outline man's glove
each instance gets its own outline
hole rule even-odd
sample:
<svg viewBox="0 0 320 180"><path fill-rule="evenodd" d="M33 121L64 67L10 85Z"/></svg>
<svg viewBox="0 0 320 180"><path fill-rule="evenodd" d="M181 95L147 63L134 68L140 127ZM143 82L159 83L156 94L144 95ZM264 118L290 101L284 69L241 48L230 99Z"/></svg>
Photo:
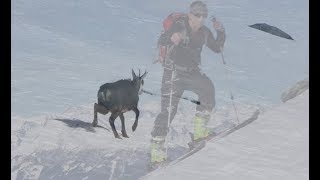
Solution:
<svg viewBox="0 0 320 180"><path fill-rule="evenodd" d="M221 22L216 20L217 19L213 16L211 16L211 20L213 23L213 28L217 31L224 32L224 28Z"/></svg>
<svg viewBox="0 0 320 180"><path fill-rule="evenodd" d="M159 60L162 65L165 61L165 60L167 53L167 47L165 46L160 46L159 53Z"/></svg>

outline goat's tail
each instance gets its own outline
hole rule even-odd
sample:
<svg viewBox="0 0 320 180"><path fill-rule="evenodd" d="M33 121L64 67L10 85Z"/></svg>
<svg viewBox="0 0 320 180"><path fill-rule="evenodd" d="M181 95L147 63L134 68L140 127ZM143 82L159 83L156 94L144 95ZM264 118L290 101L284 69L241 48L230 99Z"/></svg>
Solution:
<svg viewBox="0 0 320 180"><path fill-rule="evenodd" d="M106 98L103 91L99 91L98 94L98 101L101 101L99 102L103 101L102 102L107 100L106 99Z"/></svg>

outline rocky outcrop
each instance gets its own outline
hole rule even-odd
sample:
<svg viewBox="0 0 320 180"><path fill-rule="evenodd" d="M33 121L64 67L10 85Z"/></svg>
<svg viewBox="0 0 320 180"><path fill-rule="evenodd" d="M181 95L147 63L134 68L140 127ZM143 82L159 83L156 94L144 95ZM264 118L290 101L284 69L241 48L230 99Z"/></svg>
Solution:
<svg viewBox="0 0 320 180"><path fill-rule="evenodd" d="M305 91L305 90L309 89L309 78L307 78L298 82L294 85L288 89L284 92L282 93L281 98L282 102L285 102L299 95Z"/></svg>

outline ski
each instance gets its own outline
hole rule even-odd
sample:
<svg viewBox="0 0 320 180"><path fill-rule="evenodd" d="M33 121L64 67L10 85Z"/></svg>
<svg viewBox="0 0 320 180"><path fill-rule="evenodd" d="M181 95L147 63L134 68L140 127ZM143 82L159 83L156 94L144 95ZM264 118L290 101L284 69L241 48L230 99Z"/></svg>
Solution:
<svg viewBox="0 0 320 180"><path fill-rule="evenodd" d="M193 148L187 153L173 161L170 162L169 165L173 165L189 157L200 150L205 147L206 143L206 142L222 138L228 135L245 126L257 119L260 112L259 110L256 110L252 115L251 117L236 125L234 125L227 129L217 133L213 133L206 138L199 142L197 146Z"/></svg>
<svg viewBox="0 0 320 180"><path fill-rule="evenodd" d="M172 161L167 162L161 166L148 172L147 174L139 178L139 179L143 179L151 175L155 170L164 169L174 165L180 162L198 152L205 147L205 146L207 142L220 139L244 127L257 119L260 113L261 112L257 109L252 115L252 116L238 124L235 124L231 123L226 126L224 125L220 125L226 127L222 127L222 131L221 127L217 128L215 128L211 134L206 138L199 142L191 146L191 150L176 159Z"/></svg>

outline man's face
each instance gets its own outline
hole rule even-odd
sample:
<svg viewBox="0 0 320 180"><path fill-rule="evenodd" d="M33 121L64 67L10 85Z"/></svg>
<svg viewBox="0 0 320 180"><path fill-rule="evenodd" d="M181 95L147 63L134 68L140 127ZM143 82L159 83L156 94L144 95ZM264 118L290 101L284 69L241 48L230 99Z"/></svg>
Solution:
<svg viewBox="0 0 320 180"><path fill-rule="evenodd" d="M207 13L190 13L189 17L192 23L196 28L201 28L199 27L203 26L204 22L208 15Z"/></svg>

